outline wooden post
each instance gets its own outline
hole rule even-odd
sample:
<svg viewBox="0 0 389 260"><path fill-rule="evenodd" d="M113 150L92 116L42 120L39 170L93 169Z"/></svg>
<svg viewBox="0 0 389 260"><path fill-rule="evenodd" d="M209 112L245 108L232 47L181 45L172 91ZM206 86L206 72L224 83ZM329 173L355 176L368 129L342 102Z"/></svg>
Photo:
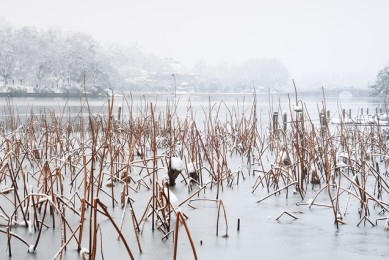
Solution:
<svg viewBox="0 0 389 260"><path fill-rule="evenodd" d="M122 108L120 105L118 108L118 117L117 115L118 121L120 121L121 117L121 112Z"/></svg>
<svg viewBox="0 0 389 260"><path fill-rule="evenodd" d="M324 112L321 112L319 116L320 118L320 123L321 127L325 126L325 116Z"/></svg>
<svg viewBox="0 0 389 260"><path fill-rule="evenodd" d="M278 133L278 112L274 112L273 115L273 133L276 134Z"/></svg>
<svg viewBox="0 0 389 260"><path fill-rule="evenodd" d="M284 112L283 115L283 130L286 131L287 129L287 112Z"/></svg>

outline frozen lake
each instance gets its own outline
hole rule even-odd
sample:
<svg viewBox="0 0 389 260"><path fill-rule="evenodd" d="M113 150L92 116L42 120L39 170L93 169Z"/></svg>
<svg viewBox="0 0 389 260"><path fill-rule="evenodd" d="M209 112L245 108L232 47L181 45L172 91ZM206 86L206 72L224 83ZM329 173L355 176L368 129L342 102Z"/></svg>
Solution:
<svg viewBox="0 0 389 260"><path fill-rule="evenodd" d="M252 193L258 173L254 176L242 162L241 156L233 156L229 164L232 171L242 169L244 177L230 187L225 186L219 197L224 203L228 225L228 237L224 236L226 232L224 217L220 218L219 235L216 237L216 226L218 205L215 201L200 200L182 204L181 209L188 217L187 222L199 259L329 259L385 259L389 254L389 232L384 230L384 220L373 227L367 222L359 225L358 204L355 200L351 200L344 218L344 223L338 230L334 224L333 213L331 209L319 206L310 207L303 203L314 197L322 186L309 184L304 202L298 193L289 192L287 199L284 191L257 204L257 201L269 194L266 188L259 188ZM250 113L253 95L190 95L177 96L177 116L184 119L188 114L189 105L196 114L195 119L198 126L203 126L209 106L214 106L214 117L219 109L219 120L228 120L228 109L235 108L237 114ZM126 214L123 230L135 259L173 259L173 234L167 240L163 240L164 233L151 229L151 218L145 222L143 231L139 236L143 253L139 252L134 234L130 214ZM79 115L87 116L86 105L79 113L83 99L13 98L10 102L24 125L24 118L32 113L39 115L49 111L54 111L58 117L65 119L69 115L75 119ZM12 259L51 259L61 246L60 242L60 227L54 228L43 228L40 242L35 253L29 255L25 246L12 238ZM354 115L368 108L371 115L377 109L386 107L382 98L326 98L326 106L332 116L337 117L342 109L351 110ZM130 109L133 116L139 116L141 112L136 109L148 101L156 105L156 111L166 110L167 99L174 102L174 96L136 96L128 97L116 96L113 113L116 117L121 105L123 121L128 119ZM117 240L117 234L107 220L100 214L99 219L103 249L101 254L99 245L97 251L97 259L124 259L128 258L123 243ZM257 101L258 126L265 131L269 126L272 110L281 112L290 110L288 97L258 95ZM140 218L145 209L152 192L142 188L139 192L129 191L129 196L133 199L134 214ZM301 101L306 107L313 122L319 124L319 111L322 106L322 97L300 97ZM178 259L193 259L193 254L183 228L179 230ZM107 115L107 103L105 98L96 98L88 100L92 114ZM183 181L179 181L172 189L180 202L191 194ZM26 227L16 227L11 230L28 240L31 244L35 241L36 233L30 234ZM80 258L76 244L71 242L63 256L64 259ZM6 234L0 233L0 259L8 258ZM216 195L216 188L208 188L195 199L214 199ZM119 224L123 211L119 205L109 209L116 223ZM0 103L3 121L8 120L7 100L3 99ZM378 209L371 207L369 218L374 220L383 217ZM75 227L80 217L68 210L67 217ZM324 191L318 198L318 203L328 205L330 202ZM5 210L9 208L4 195L0 195L0 204ZM278 220L275 220L285 210L295 215L297 220L285 215ZM266 169L271 166L272 156L264 159ZM0 219L0 228L5 228L3 219ZM120 197L120 189L116 189L115 196ZM386 193L382 201L388 201L389 197ZM291 104L295 103L294 96L290 96ZM240 230L236 229L240 220ZM343 210L346 205L340 205Z"/></svg>

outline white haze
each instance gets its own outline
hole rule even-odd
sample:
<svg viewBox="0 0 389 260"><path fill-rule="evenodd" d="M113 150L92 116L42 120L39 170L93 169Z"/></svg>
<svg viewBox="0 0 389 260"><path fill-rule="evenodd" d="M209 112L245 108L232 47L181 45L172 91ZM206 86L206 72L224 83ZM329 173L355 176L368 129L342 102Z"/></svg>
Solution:
<svg viewBox="0 0 389 260"><path fill-rule="evenodd" d="M239 0L235 1L225 0L157 0L151 1L141 0L42 0L38 1L24 0L0 0L0 16L15 26L34 25L40 28L58 26L65 31L80 31L90 34L96 39L104 43L129 44L136 42L147 52L151 52L164 57L172 57L182 62L189 68L201 58L211 66L222 62L237 63L250 59L276 58L285 64L293 78L302 85L314 83L322 84L326 79L344 85L365 86L374 82L377 72L389 62L389 40L387 27L389 23L389 1L383 0L267 0Z"/></svg>

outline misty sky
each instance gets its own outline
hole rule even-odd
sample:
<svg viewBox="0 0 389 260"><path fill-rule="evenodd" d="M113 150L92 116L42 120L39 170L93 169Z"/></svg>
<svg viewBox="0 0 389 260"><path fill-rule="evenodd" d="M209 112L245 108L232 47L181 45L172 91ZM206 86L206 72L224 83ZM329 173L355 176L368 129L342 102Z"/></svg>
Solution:
<svg viewBox="0 0 389 260"><path fill-rule="evenodd" d="M101 42L127 44L135 42L142 46L144 51L151 52L164 57L172 57L191 67L198 59L205 59L210 66L222 62L241 62L248 59L259 58L276 58L284 63L294 78L301 78L308 75L333 74L349 77L358 76L362 82L373 82L378 71L389 62L389 1L383 0L297 0L236 0L157 0L153 1L141 0L38 0L0 0L0 16L15 26L34 25L40 28L59 26L65 31L81 31L90 34Z"/></svg>

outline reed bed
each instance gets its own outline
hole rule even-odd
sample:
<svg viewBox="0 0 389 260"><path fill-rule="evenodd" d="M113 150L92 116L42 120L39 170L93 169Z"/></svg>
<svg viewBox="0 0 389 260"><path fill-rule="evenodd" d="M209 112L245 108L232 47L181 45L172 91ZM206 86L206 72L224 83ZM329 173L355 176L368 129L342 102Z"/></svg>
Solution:
<svg viewBox="0 0 389 260"><path fill-rule="evenodd" d="M272 196L296 194L302 199L297 205L303 207L325 207L331 210L336 227L346 222L345 217L349 210L350 200L357 201L359 221L355 225L368 223L373 226L382 224L385 230L389 229L388 174L389 155L387 126L380 124L357 125L342 120L336 125L329 124L325 100L318 107L316 113L320 114L320 123L313 121L304 103L296 98L289 102L288 112L284 113L279 109L269 108L269 127L263 127L258 116L256 95L250 104L230 106L223 102L214 104L210 101L202 111L194 111L189 100L185 117L178 117L178 99L166 101L164 109L157 110L155 103L145 100L134 107L131 96L124 96L124 105L114 112L115 96L108 97L99 114L92 113L86 96L81 102L81 109L76 117L70 115L69 108L66 103L59 114L44 108L38 115L31 112L23 121L9 98L4 113L5 121L0 130L0 235L5 236L7 244L3 246L11 258L14 243L22 243L28 253L39 252L41 235L45 229L60 228L60 246L52 259L62 258L67 247L75 247L80 253L81 258L93 259L104 255L103 233L101 223L109 223L123 245L129 258L134 259L136 254L143 252L140 238L148 227L163 234L163 240L174 239L173 259L177 259L179 240L179 226L183 225L191 246L194 259L198 258L190 231L190 223L197 219L189 219L182 209L183 205L195 209L202 206L197 201L215 204L216 235L219 236L220 217L224 216L225 237L228 237L228 208L221 195L247 179L253 179L252 194L263 188L269 194L251 203L260 203ZM187 197L179 201L170 188L178 183L187 188ZM135 205L134 194L149 196L147 205ZM122 212L120 220L113 218L112 213L118 206ZM25 238L16 232L21 228L27 229L30 236ZM319 187L313 198L307 198L307 190ZM205 195L208 189L214 191L215 197L210 198ZM383 217L374 219L370 217L373 210ZM197 113L203 113L204 119L201 123L196 119ZM293 214L283 211L277 220L284 214L298 220ZM232 164L232 158L241 165ZM131 223L129 227L124 225L126 221ZM340 112L339 118L345 118ZM282 123L278 118L282 114Z"/></svg>

